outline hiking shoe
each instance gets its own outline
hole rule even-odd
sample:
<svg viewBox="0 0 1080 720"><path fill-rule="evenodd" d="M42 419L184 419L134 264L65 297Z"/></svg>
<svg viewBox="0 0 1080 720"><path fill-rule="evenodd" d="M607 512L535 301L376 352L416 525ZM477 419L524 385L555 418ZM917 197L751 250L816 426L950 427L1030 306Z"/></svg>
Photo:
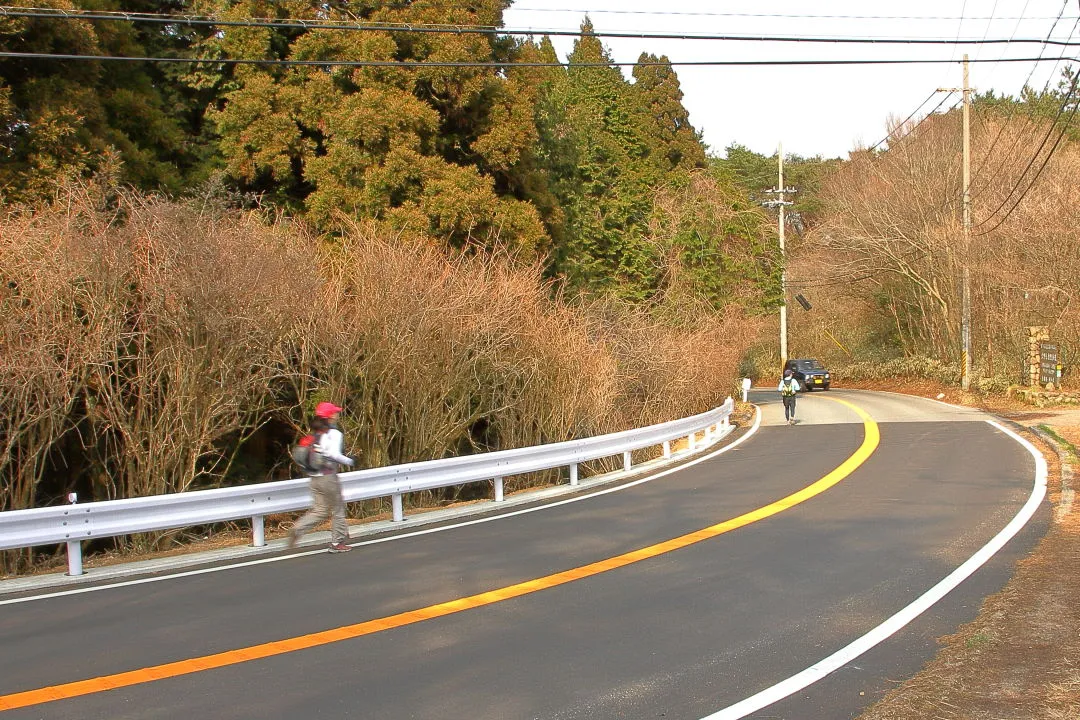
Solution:
<svg viewBox="0 0 1080 720"><path fill-rule="evenodd" d="M340 543L333 543L329 545L328 551L332 553L342 553L346 552L351 551L352 548L348 545L344 543L338 542Z"/></svg>

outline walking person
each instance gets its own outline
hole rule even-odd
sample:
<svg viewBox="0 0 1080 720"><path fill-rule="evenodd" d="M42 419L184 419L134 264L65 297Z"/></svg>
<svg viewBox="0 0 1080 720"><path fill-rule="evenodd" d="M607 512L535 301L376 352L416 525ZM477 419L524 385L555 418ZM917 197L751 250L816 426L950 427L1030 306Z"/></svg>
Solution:
<svg viewBox="0 0 1080 720"><path fill-rule="evenodd" d="M343 454L343 435L335 424L342 409L330 402L320 402L315 409L315 417L312 423L312 431L315 436L314 455L317 459L314 463L315 472L310 479L313 502L312 508L298 520L290 531L287 542L288 547L293 548L304 533L317 524L331 517L331 540L329 551L333 553L349 552L351 548L346 542L349 538L349 529L346 520L346 510L338 470L341 465L352 466L355 460Z"/></svg>
<svg viewBox="0 0 1080 720"><path fill-rule="evenodd" d="M778 391L781 393L785 412L785 419L787 424L791 425L795 424L796 395L800 387L791 370L785 370L783 377L778 386Z"/></svg>

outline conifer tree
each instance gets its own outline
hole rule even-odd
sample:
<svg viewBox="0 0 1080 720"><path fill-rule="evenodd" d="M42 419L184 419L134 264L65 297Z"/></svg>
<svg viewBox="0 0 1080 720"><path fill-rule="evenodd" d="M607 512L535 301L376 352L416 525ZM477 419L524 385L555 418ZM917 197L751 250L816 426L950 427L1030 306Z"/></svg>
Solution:
<svg viewBox="0 0 1080 720"><path fill-rule="evenodd" d="M633 70L635 92L639 95L654 123L655 137L659 146L656 151L668 161L667 170L701 168L706 166L705 150L700 135L691 125L688 112L682 103L683 95L678 78L666 56L657 57L643 52Z"/></svg>
<svg viewBox="0 0 1080 720"><path fill-rule="evenodd" d="M266 57L319 60L416 61L417 67L237 67L231 85L213 115L229 172L249 188L270 193L279 202L305 212L322 227L333 227L338 216L375 218L403 234L432 235L456 246L500 244L525 255L536 253L544 244L545 233L536 209L527 202L497 194L495 178L481 169L509 172L535 135L503 132L502 121L520 115L511 86L491 68L443 67L429 62L490 62L506 55L512 47L494 35L413 33L401 31L349 32L334 29L290 30L243 28L215 41L221 52L238 57ZM406 4L374 0L360 8L302 0L271 5L248 0L228 5L227 12L252 16L275 11L299 18L364 19L397 25L441 23L500 25L505 0L482 0L468 5L450 0Z"/></svg>
<svg viewBox="0 0 1080 720"><path fill-rule="evenodd" d="M650 192L662 174L648 142L651 118L596 36L591 21L586 18L569 59L566 82L553 89L553 101L565 110L556 136L572 138L572 167L562 166L569 172L555 179L558 198L567 218L565 239L555 250L552 267L572 288L614 293L634 301L649 298L657 283L657 263L650 246L642 240L651 209Z"/></svg>
<svg viewBox="0 0 1080 720"><path fill-rule="evenodd" d="M0 192L6 200L28 200L50 194L60 179L81 176L110 165L118 175L117 179L147 190L179 192L203 159L193 143L188 142L192 118L178 88L160 66L149 63L107 63L103 61L0 58ZM181 34L164 30L162 26L111 20L91 21L67 17L5 18L0 18L0 48L14 52L83 55L154 56L181 52L188 42ZM144 0L119 0L112 2L45 0L18 4L67 10L81 9L167 12L183 6L181 0L161 3Z"/></svg>

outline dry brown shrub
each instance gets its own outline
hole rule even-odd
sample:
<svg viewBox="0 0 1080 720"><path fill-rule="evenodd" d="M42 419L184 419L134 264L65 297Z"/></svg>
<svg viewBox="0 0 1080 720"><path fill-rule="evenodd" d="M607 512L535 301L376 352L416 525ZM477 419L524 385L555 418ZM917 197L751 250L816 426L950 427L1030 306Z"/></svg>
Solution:
<svg viewBox="0 0 1080 720"><path fill-rule="evenodd" d="M251 435L269 421L300 426L314 401L331 398L346 407L345 433L366 467L567 440L668 420L715 407L731 392L738 361L758 324L738 313L715 314L702 307L635 309L613 303L567 303L543 279L541 266L487 254L451 253L435 245L389 237L374 226L353 224L337 239L317 239L292 222L210 211L199 206L123 194L106 204L91 189L69 189L56 204L10 214L0 226L0 267L3 340L0 352L1 441L0 474L4 510L49 503L72 486L63 465L76 469L90 500L174 492L219 484ZM171 535L129 539L141 547L161 546ZM514 478L507 491L552 478ZM271 480L276 472L265 470L247 481ZM659 318L676 316L687 321L678 327ZM359 512L382 512L382 504L372 503Z"/></svg>
<svg viewBox="0 0 1080 720"><path fill-rule="evenodd" d="M1075 142L1064 140L1039 174L1046 148L1029 167L1038 141L1050 129L1047 123L988 115L973 126L972 241L966 254L962 240L959 117L956 113L931 118L881 156L856 155L822 185L823 218L802 244L793 248L789 276L792 291L807 294L824 313L793 324L794 340L833 353L821 328L840 327L857 357L894 341L893 352L955 360L959 352L960 276L965 260L970 267L972 298L972 345L977 374L1018 379L1027 349L1026 326L1045 324L1065 347L1067 365L1075 363L1080 315L1074 299L1080 289L1080 258L1075 251L1075 228L1080 218L1080 190L1072 179L1080 169L1080 150ZM848 313L866 319L859 323L843 322ZM833 318L831 323L813 322L824 315Z"/></svg>

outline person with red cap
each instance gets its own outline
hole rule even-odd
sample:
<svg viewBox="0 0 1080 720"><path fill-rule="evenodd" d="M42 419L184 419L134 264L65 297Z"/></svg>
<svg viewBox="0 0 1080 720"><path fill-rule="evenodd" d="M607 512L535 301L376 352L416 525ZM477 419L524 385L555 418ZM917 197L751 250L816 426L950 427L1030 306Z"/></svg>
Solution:
<svg viewBox="0 0 1080 720"><path fill-rule="evenodd" d="M320 402L315 409L315 418L312 423L312 429L316 439L314 447L316 459L315 466L318 470L311 478L311 488L314 502L312 508L295 523L288 536L287 546L293 548L304 533L317 524L331 518L331 540L329 551L333 553L347 552L352 549L346 542L349 538L349 531L346 519L346 510L338 471L340 465L352 466L355 460L343 454L343 434L335 425L342 408L330 402Z"/></svg>

